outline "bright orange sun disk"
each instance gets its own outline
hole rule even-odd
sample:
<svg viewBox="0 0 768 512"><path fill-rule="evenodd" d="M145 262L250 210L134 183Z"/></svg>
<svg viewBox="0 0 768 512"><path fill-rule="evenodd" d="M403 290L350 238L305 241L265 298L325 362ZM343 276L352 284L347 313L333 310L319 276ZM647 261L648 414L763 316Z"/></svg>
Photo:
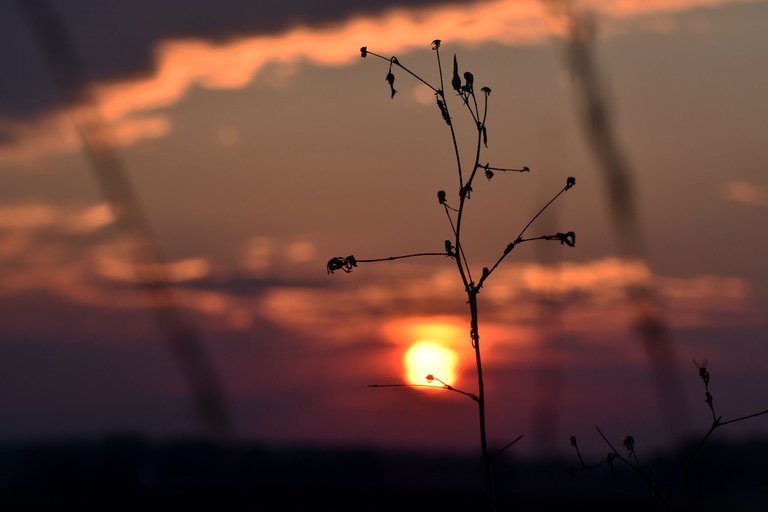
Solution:
<svg viewBox="0 0 768 512"><path fill-rule="evenodd" d="M407 350L404 357L405 375L406 380L412 384L427 384L426 376L430 374L448 384L453 384L456 379L456 369L458 361L458 354L453 350L433 341L423 340L415 343Z"/></svg>

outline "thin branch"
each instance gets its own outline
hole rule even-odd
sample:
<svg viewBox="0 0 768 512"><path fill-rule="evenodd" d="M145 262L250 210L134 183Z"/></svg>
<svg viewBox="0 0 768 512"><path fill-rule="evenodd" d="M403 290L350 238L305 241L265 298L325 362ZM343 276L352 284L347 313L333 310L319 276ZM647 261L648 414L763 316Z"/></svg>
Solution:
<svg viewBox="0 0 768 512"><path fill-rule="evenodd" d="M630 460L620 455L616 449L600 429L600 428L596 426L596 429L606 444L611 448L612 452L607 456L610 458L617 459L621 461L633 469L643 477L649 483L653 482L653 477L645 472L640 466L635 464Z"/></svg>
<svg viewBox="0 0 768 512"><path fill-rule="evenodd" d="M509 448L515 444L524 437L523 435L519 435L519 436L497 451L490 458L494 459L500 455Z"/></svg>
<svg viewBox="0 0 768 512"><path fill-rule="evenodd" d="M595 427L599 434L607 445L610 447L614 454L616 454L619 458L620 456L616 449L611 443L600 429L598 426Z"/></svg>
<svg viewBox="0 0 768 512"><path fill-rule="evenodd" d="M493 265L488 272L484 272L476 287L479 290L483 283L495 270L498 266L517 244L527 240L522 238L523 235L535 220L556 200L565 192L575 185L575 178L571 177L568 177L565 186L548 202L544 205L524 227L514 241L508 244L502 254ZM550 235L556 237L561 234L556 235ZM556 240L560 238L552 238ZM572 234L574 232L568 232Z"/></svg>
<svg viewBox="0 0 768 512"><path fill-rule="evenodd" d="M521 168L503 168L495 167L485 164L487 165L481 166L487 170L491 170L503 172L519 172L521 173L526 172L530 172L530 169L526 166L525 166Z"/></svg>
<svg viewBox="0 0 768 512"><path fill-rule="evenodd" d="M485 124L487 117L487 99L490 89L483 88L484 95L486 100L482 122L476 122L478 131L475 160L472 172L466 184L463 184L460 190L460 202L457 215L456 234L456 242L457 248L461 249L460 238L461 233L460 229L463 216L465 201L469 196L472 189L472 184L477 172L481 149L481 139L485 129ZM468 294L470 289L470 283L474 282L471 274L471 270L465 258L465 264L469 278L468 282L464 279ZM463 249L460 251L463 253Z"/></svg>
<svg viewBox="0 0 768 512"><path fill-rule="evenodd" d="M460 188L463 187L463 175L459 150L454 128L450 118L450 113L444 91L444 81L440 56L439 45L435 45L434 49L437 59L440 82L440 90L435 93L442 98L446 116L446 120L449 126L458 170Z"/></svg>
<svg viewBox="0 0 768 512"><path fill-rule="evenodd" d="M524 166L521 168L504 168L491 166L488 162L484 165L479 165L479 163L475 164L477 165L485 170L485 175L488 180L492 179L494 175L493 171L502 172L517 172L519 173L530 172L530 167Z"/></svg>
<svg viewBox="0 0 768 512"><path fill-rule="evenodd" d="M571 435L570 440L571 445L575 450L580 463L580 467L576 469L573 465L568 468L569 473L573 476L577 471L582 472L588 471L596 468L608 463L608 459L604 459L597 463L590 465L587 464L584 459L579 448L576 437Z"/></svg>
<svg viewBox="0 0 768 512"><path fill-rule="evenodd" d="M332 257L327 263L327 273L332 274L337 270L341 270L348 274L360 263L368 263L394 260L414 257L427 256L446 256L450 257L454 255L447 250L444 252L426 252L372 259L362 259L358 260L353 254L345 257Z"/></svg>
<svg viewBox="0 0 768 512"><path fill-rule="evenodd" d="M439 90L430 84L418 75L400 63L397 57L393 56L389 58L385 57L381 55L366 49L365 52L366 55L372 55L379 58L392 63L400 68L428 87L434 92L438 94Z"/></svg>
<svg viewBox="0 0 768 512"><path fill-rule="evenodd" d="M375 388L386 388L395 387L428 388L444 390L443 386L424 384L370 384L366 387Z"/></svg>
<svg viewBox="0 0 768 512"><path fill-rule="evenodd" d="M479 399L477 395L455 388L436 377L431 374L427 376L427 380L431 381L436 380L442 384L443 389L450 391L456 392L464 395L468 397L477 402L479 402Z"/></svg>
<svg viewBox="0 0 768 512"><path fill-rule="evenodd" d="M368 263L386 261L390 261L394 260L414 257L425 256L452 256L446 252L425 252L423 253L416 253L404 255L394 256L382 258L372 259L358 259L357 262L360 263Z"/></svg>
<svg viewBox="0 0 768 512"><path fill-rule="evenodd" d="M527 230L538 217L555 201L565 192L570 189L574 185L570 184L572 183L572 178L569 178L565 187L562 188L549 202L544 205L524 227L516 238L516 239L520 239ZM575 179L573 181L575 184Z"/></svg>
<svg viewBox="0 0 768 512"><path fill-rule="evenodd" d="M737 422L749 419L763 415L768 414L768 410L765 410L745 416L729 420L720 422L718 426L723 426L728 424Z"/></svg>
<svg viewBox="0 0 768 512"><path fill-rule="evenodd" d="M454 392L468 397L474 401L479 401L477 395L456 388L433 376L429 375L428 377L433 377L427 380L436 380L441 383L441 385L419 384L369 384L368 387L375 388L404 387L409 387L428 388L444 390Z"/></svg>
<svg viewBox="0 0 768 512"><path fill-rule="evenodd" d="M575 450L578 458L581 464L582 469L587 467L577 443L577 440L575 436L571 436L570 441L572 446Z"/></svg>
<svg viewBox="0 0 768 512"><path fill-rule="evenodd" d="M578 471L579 472L583 472L590 471L597 468L602 466L608 463L607 459L600 460L601 461L591 465L585 465L582 459L582 467L578 468L572 467L574 466L569 467L569 471L573 474Z"/></svg>
<svg viewBox="0 0 768 512"><path fill-rule="evenodd" d="M455 211L457 211L447 205L443 205L445 206L445 212L450 224L454 238L457 234L456 229L453 220L450 214L449 209Z"/></svg>
<svg viewBox="0 0 768 512"><path fill-rule="evenodd" d="M457 210L444 203L445 211L452 229L453 234L456 239L457 235L457 231L452 218L449 213L449 209L457 212ZM459 249L458 251L460 254L466 268L469 274L470 282L472 279L471 274L468 262L465 253L463 249Z"/></svg>
<svg viewBox="0 0 768 512"><path fill-rule="evenodd" d="M463 102L471 116L476 125L480 123L479 117L478 119L479 113L474 112L468 100L470 95L466 93L461 93L457 95L462 98ZM478 110L476 100L475 101L475 110ZM474 99L474 95L473 96Z"/></svg>
<svg viewBox="0 0 768 512"><path fill-rule="evenodd" d="M526 238L521 238L516 241L514 245L518 245L522 243L527 242L539 240L556 240L563 244L573 247L575 244L575 233L573 232L561 233L563 232L559 232L551 235L542 235L534 237Z"/></svg>

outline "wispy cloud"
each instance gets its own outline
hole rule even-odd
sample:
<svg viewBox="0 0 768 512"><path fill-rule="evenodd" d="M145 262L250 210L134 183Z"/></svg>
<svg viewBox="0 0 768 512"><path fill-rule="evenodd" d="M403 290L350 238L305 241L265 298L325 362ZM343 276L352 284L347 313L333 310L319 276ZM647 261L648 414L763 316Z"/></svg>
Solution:
<svg viewBox="0 0 768 512"><path fill-rule="evenodd" d="M0 205L0 232L15 231L22 231L26 232L49 228L59 229L65 232L84 234L97 230L110 224L115 220L108 203L102 203L81 207L59 207L43 202L28 201L11 203Z"/></svg>
<svg viewBox="0 0 768 512"><path fill-rule="evenodd" d="M181 307L204 314L215 328L240 329L260 320L339 346L374 340L397 344L399 340L417 338L426 325L441 326L429 329L430 335L464 332L466 317L465 300L453 268L447 265L428 270L406 264L377 268L375 276L360 269L352 275L327 276L328 282L262 279L293 270L297 264L314 264L315 246L310 238L260 237L249 241L242 262L227 266L198 253L166 263L163 271L178 285ZM553 266L534 263L510 263L483 290L484 334L492 344L532 338L516 331L535 328L540 317L539 305L543 300L561 303L561 324L565 330L586 335L628 328L628 289L654 282L673 326L703 326L724 323L759 324L749 282L729 275L653 276L646 264L637 261L607 258ZM0 262L6 270L0 277L0 297L44 293L93 308L142 309L148 305L137 285L135 263L128 258L127 241L110 230L98 231L113 222L109 208L103 203L63 208L40 202L26 202L0 207ZM229 284L261 278L258 289L239 288L236 294Z"/></svg>
<svg viewBox="0 0 768 512"><path fill-rule="evenodd" d="M768 186L763 186L746 181L731 181L724 184L722 193L725 198L730 201L757 206L768 206Z"/></svg>
<svg viewBox="0 0 768 512"><path fill-rule="evenodd" d="M699 327L713 325L727 316L736 322L752 323L760 320L753 304L749 285L744 279L728 276L704 275L688 277L654 277L643 263L610 258L599 260L555 266L525 263L511 265L483 290L485 328L491 338L513 340L522 338L508 330L535 327L540 319L539 303L543 300L559 302L560 306L560 325L565 330L590 336L630 329L628 289L654 279L673 326ZM395 277L389 276L384 280L357 282L354 287L345 285L329 288L277 288L265 292L261 306L267 317L285 327L325 338L330 342L343 344L358 339L381 337L392 342L405 338L418 337L418 327L438 323L448 331L465 324L467 312L452 268L423 274Z"/></svg>
<svg viewBox="0 0 768 512"><path fill-rule="evenodd" d="M346 66L358 57L357 48L368 43L384 54L402 53L414 48L424 48L436 35L455 44L475 45L492 42L511 45L540 43L552 34L563 34L562 22L550 16L539 1L496 0L465 4L448 4L423 8L405 8L393 9L376 16L362 16L320 28L295 27L278 34L243 37L223 43L192 39L162 41L155 50L155 71L150 75L113 82L96 84L94 88L105 120L110 124L120 144L129 145L146 138L163 137L172 130L168 119L154 111L172 106L181 100L194 85L214 89L236 89L245 87L270 64L290 68L306 62L324 66ZM75 112L55 112L33 124L5 124L3 132L14 134L9 143L0 147L0 161L17 161L74 150L79 147L77 136L66 122ZM746 0L642 0L585 1L586 6L608 19L619 20L661 13L674 13L702 7L712 7Z"/></svg>
<svg viewBox="0 0 768 512"><path fill-rule="evenodd" d="M240 257L239 271L251 276L264 276L275 272L285 265L314 264L319 267L315 261L316 253L316 244L308 237L293 237L257 236L251 238L247 241Z"/></svg>

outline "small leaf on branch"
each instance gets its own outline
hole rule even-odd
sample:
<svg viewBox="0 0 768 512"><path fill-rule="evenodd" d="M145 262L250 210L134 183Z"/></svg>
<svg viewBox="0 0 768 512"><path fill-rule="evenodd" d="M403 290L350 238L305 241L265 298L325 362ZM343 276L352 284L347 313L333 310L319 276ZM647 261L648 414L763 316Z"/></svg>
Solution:
<svg viewBox="0 0 768 512"><path fill-rule="evenodd" d="M364 58L366 58L368 53L367 48L368 47L364 46L360 48L361 57Z"/></svg>
<svg viewBox="0 0 768 512"><path fill-rule="evenodd" d="M568 190L574 186L575 186L576 182L575 177L568 177L567 180L565 190Z"/></svg>
<svg viewBox="0 0 768 512"><path fill-rule="evenodd" d="M391 90L391 98L395 98L394 97L397 92L393 85L395 80L395 76L394 75L391 71L387 74L386 78Z"/></svg>
<svg viewBox="0 0 768 512"><path fill-rule="evenodd" d="M506 247L504 251L504 255L506 255L513 250L516 244L516 242L510 242Z"/></svg>
<svg viewBox="0 0 768 512"><path fill-rule="evenodd" d="M708 385L710 377L707 367L708 362L707 358L703 358L700 365L696 360L693 361L697 368L698 368L699 374L705 384Z"/></svg>
<svg viewBox="0 0 768 512"><path fill-rule="evenodd" d="M454 89L455 90L460 93L462 92L462 86L461 81L458 70L458 66L456 54L454 54L453 65L453 74L451 84Z"/></svg>

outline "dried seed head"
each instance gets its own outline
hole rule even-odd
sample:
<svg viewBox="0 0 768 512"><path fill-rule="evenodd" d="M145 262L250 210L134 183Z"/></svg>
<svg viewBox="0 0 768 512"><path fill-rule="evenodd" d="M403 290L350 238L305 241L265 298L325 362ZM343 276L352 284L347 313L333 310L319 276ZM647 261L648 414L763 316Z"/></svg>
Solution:
<svg viewBox="0 0 768 512"><path fill-rule="evenodd" d="M330 259L327 263L327 274L333 274L335 270L342 270L346 273L350 273L352 271L353 267L357 267L357 263L356 258L352 255L345 257L335 257Z"/></svg>
<svg viewBox="0 0 768 512"><path fill-rule="evenodd" d="M446 192L443 190L441 190L437 192L437 194L438 200L441 205L445 204L446 200Z"/></svg>
<svg viewBox="0 0 768 512"><path fill-rule="evenodd" d="M568 190L574 186L575 186L576 181L574 177L568 177L567 180L565 190Z"/></svg>
<svg viewBox="0 0 768 512"><path fill-rule="evenodd" d="M333 274L335 270L339 270L339 269L343 268L344 264L342 259L335 257L330 259L327 263L327 274Z"/></svg>
<svg viewBox="0 0 768 512"><path fill-rule="evenodd" d="M545 238L551 240L555 239L560 241L561 245L564 244L570 247L575 247L575 240L576 236L574 231L570 231L566 233L559 232L554 235L549 235Z"/></svg>
<svg viewBox="0 0 768 512"><path fill-rule="evenodd" d="M469 93L473 92L474 77L472 73L467 71L463 73L464 78L466 83L465 82L464 90Z"/></svg>
<svg viewBox="0 0 768 512"><path fill-rule="evenodd" d="M436 39L431 42L432 47L432 50L436 50L440 47L441 43L441 40L440 39Z"/></svg>
<svg viewBox="0 0 768 512"><path fill-rule="evenodd" d="M360 48L361 57L364 58L366 58L368 53L367 48L368 47L364 46Z"/></svg>
<svg viewBox="0 0 768 512"><path fill-rule="evenodd" d="M710 375L707 368L708 362L707 358L703 358L700 364L695 360L693 361L699 371L699 375L706 385L709 383Z"/></svg>

